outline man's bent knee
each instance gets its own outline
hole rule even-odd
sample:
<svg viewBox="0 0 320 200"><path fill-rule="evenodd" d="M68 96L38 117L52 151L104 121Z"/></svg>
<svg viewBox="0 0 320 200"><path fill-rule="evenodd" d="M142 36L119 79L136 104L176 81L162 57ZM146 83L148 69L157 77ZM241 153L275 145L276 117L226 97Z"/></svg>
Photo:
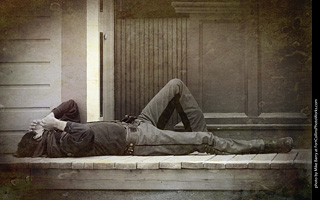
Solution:
<svg viewBox="0 0 320 200"><path fill-rule="evenodd" d="M168 85L173 86L179 86L179 87L183 85L184 85L183 81L177 78L173 78L175 79L171 79L168 83Z"/></svg>

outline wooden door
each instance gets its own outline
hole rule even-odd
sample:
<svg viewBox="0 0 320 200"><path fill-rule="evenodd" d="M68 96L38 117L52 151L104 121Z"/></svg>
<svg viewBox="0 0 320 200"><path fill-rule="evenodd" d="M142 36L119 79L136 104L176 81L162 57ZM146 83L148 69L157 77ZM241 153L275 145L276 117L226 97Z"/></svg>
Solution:
<svg viewBox="0 0 320 200"><path fill-rule="evenodd" d="M193 48L188 49L188 73L189 71L188 83L191 90L195 95L204 112L207 113L208 122L211 123L209 119L222 119L232 118L234 124L239 119L245 120L251 117L258 116L260 112L258 105L259 93L259 74L257 28L257 22L254 15L247 14L245 8L244 9L238 1L233 3L209 3L205 4L197 3L176 3L175 5L179 12L191 12L192 8L196 10L196 14L190 14L188 28L188 45ZM191 6L191 10L180 11L179 9ZM208 10L203 11L197 11L198 6Z"/></svg>
<svg viewBox="0 0 320 200"><path fill-rule="evenodd" d="M300 142L310 145L310 137L311 123L310 118L311 110L311 68L310 64L311 54L310 48L311 36L310 18L303 14L301 10L307 12L308 4L303 2L304 7L298 8L298 5L282 3L277 9L270 3L260 3L249 1L217 2L174 2L173 5L177 13L189 14L187 34L187 41L188 49L187 54L188 60L187 65L188 85L204 111L209 128L217 133L222 132L221 136L234 136L239 138L275 137L289 135L301 141L295 141L298 147ZM299 41L299 47L291 45L295 42ZM288 15L288 11L293 12L292 16ZM297 26L291 30L290 26ZM284 29L284 24L288 29Z"/></svg>
<svg viewBox="0 0 320 200"><path fill-rule="evenodd" d="M2 1L0 10L1 14L0 57L0 145L1 143L0 153L11 153L15 151L17 143L28 128L32 120L42 118L61 102L61 23L60 4L46 1Z"/></svg>

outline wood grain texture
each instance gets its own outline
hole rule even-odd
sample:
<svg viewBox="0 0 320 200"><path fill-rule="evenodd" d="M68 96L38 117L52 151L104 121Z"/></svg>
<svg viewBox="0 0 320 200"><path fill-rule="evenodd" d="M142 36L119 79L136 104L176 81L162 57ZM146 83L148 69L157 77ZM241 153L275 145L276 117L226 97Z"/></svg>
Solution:
<svg viewBox="0 0 320 200"><path fill-rule="evenodd" d="M36 7L32 3L20 2L17 6L14 2L10 5L3 1L2 10L6 13L2 17L4 23L0 23L3 33L0 37L0 119L0 124L1 140L1 153L12 153L16 150L12 146L16 146L19 140L16 134L19 130L19 134L27 130L32 120L41 118L45 116L56 106L61 102L61 75L61 53L62 55L61 46L61 25L61 9L50 10L50 3L43 0L39 0ZM18 6L11 12L5 11L7 7Z"/></svg>
<svg viewBox="0 0 320 200"><path fill-rule="evenodd" d="M116 108L116 118L121 119L125 114L138 115L144 107L151 99L167 82L173 78L179 78L186 82L186 71L187 59L186 55L187 47L187 18L158 18L156 19L117 19L115 25L115 84L117 88L115 88Z"/></svg>
<svg viewBox="0 0 320 200"><path fill-rule="evenodd" d="M271 161L275 158L277 154L275 153L273 154L260 154L256 155L253 159L249 161L248 166L248 168L263 169L269 169L271 165Z"/></svg>

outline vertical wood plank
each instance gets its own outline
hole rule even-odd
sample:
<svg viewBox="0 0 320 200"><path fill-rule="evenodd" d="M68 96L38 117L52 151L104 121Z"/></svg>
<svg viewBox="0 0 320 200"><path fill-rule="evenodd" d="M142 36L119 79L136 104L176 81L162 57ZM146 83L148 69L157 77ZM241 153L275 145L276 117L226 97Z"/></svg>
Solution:
<svg viewBox="0 0 320 200"><path fill-rule="evenodd" d="M146 105L149 100L149 94L148 96L149 90L149 84L150 86L149 79L149 66L150 68L149 61L149 36L149 24L148 20L145 19L145 43L144 47L145 51L145 67L144 65L145 72L145 76L144 93L144 104Z"/></svg>
<svg viewBox="0 0 320 200"><path fill-rule="evenodd" d="M167 32L168 36L168 77L167 81L168 81L173 78L173 63L172 65L173 59L173 54L172 56L173 50L173 37L172 33L173 25L173 20L174 19L170 18L168 20L168 28Z"/></svg>
<svg viewBox="0 0 320 200"><path fill-rule="evenodd" d="M175 18L173 19L172 34L172 59L173 57L172 62L173 74L173 78L177 78L178 77L177 74L177 19Z"/></svg>
<svg viewBox="0 0 320 200"><path fill-rule="evenodd" d="M139 88L140 88L139 92L140 106L140 110L142 110L144 108L145 104L144 100L145 96L144 94L145 76L145 55L144 47L145 45L144 25L144 19L140 19L139 22L140 27L139 25L140 32L139 30L140 46L140 83Z"/></svg>
<svg viewBox="0 0 320 200"><path fill-rule="evenodd" d="M126 65L126 28L126 21L124 20L122 20L121 27L122 34L121 35L121 73L121 87L119 88L121 91L121 98L118 100L122 103L120 104L121 108L121 112L119 120L122 117L126 111L126 103L125 105L126 99L126 86L125 88L126 82L125 83L126 77L126 72L125 74L126 69L125 65Z"/></svg>
<svg viewBox="0 0 320 200"><path fill-rule="evenodd" d="M131 70L130 66L131 62L131 42L130 44L131 38L131 20L129 19L127 20L126 18L126 34L125 43L126 41L125 57L126 61L125 62L125 86L126 90L125 97L125 104L127 108L126 111L128 112L122 114L130 114L131 110L131 105L130 103L131 99L130 97L131 93L130 74Z"/></svg>
<svg viewBox="0 0 320 200"><path fill-rule="evenodd" d="M168 20L169 19L165 18L163 20L163 27L162 25L163 33L163 75L163 87L168 81Z"/></svg>
<svg viewBox="0 0 320 200"><path fill-rule="evenodd" d="M149 60L150 58L149 67L150 67L148 75L150 78L149 91L148 95L149 95L148 101L150 101L154 95L154 81L153 77L154 63L154 29L153 22L154 24L154 19L150 19L149 22L149 36L150 40L149 47Z"/></svg>
<svg viewBox="0 0 320 200"><path fill-rule="evenodd" d="M181 75L182 69L182 65L181 67L182 61L182 54L181 56L182 51L181 42L182 42L181 29L181 18L178 18L177 21L177 70L178 74L177 74L179 79L182 79Z"/></svg>
<svg viewBox="0 0 320 200"><path fill-rule="evenodd" d="M181 78L186 84L187 82L187 54L186 56L187 52L187 20L186 18L182 18L181 29L181 40L182 40L181 44L182 52L181 51L182 59L182 73Z"/></svg>
<svg viewBox="0 0 320 200"><path fill-rule="evenodd" d="M134 115L135 105L135 100L136 102L135 95L135 55L135 20L130 20L130 41L129 39L130 45L130 54L129 69L130 67L129 76L129 92L130 96L128 104L130 105L129 115Z"/></svg>
<svg viewBox="0 0 320 200"><path fill-rule="evenodd" d="M160 68L159 51L159 41L160 43L159 37L160 37L159 33L160 27L159 29L159 24L161 19L154 19L154 72L153 70L154 78L154 87L155 91L158 91L160 86L159 85L159 79L161 71Z"/></svg>
<svg viewBox="0 0 320 200"><path fill-rule="evenodd" d="M164 83L163 81L164 77L163 62L163 34L164 36L163 29L163 20L160 20L159 23L159 87L163 87Z"/></svg>
<svg viewBox="0 0 320 200"><path fill-rule="evenodd" d="M135 43L136 63L135 75L136 79L135 84L135 113L134 111L133 115L136 115L141 112L140 107L139 105L141 104L140 101L139 95L140 77L141 66L140 65L140 45L139 47L140 41L140 22L138 18L136 21L135 19L135 31L136 29L135 36L136 36Z"/></svg>
<svg viewBox="0 0 320 200"><path fill-rule="evenodd" d="M177 18L173 18L172 35L173 38L172 43L172 54L173 58L172 63L173 63L172 65L173 69L172 74L173 72L172 78L179 78L178 73L178 58L177 60L178 54L178 37L177 32L178 20ZM177 124L175 123L179 121L179 119L178 115L176 111L174 111L173 118L171 122L173 124Z"/></svg>
<svg viewBox="0 0 320 200"><path fill-rule="evenodd" d="M121 75L121 20L117 19L116 21L115 28L115 100L116 98L115 105L115 118L118 119L120 118L121 104L119 101L119 99L121 99Z"/></svg>

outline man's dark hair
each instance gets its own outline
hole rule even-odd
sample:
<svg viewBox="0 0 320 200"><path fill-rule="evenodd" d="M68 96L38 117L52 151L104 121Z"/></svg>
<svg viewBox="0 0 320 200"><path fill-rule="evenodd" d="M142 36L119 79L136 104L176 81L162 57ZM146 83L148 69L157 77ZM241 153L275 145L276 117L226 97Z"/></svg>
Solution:
<svg viewBox="0 0 320 200"><path fill-rule="evenodd" d="M24 135L18 145L18 148L16 154L15 152L15 156L20 157L32 157L36 149L39 142L33 138L36 134L37 133L33 131L29 131Z"/></svg>

